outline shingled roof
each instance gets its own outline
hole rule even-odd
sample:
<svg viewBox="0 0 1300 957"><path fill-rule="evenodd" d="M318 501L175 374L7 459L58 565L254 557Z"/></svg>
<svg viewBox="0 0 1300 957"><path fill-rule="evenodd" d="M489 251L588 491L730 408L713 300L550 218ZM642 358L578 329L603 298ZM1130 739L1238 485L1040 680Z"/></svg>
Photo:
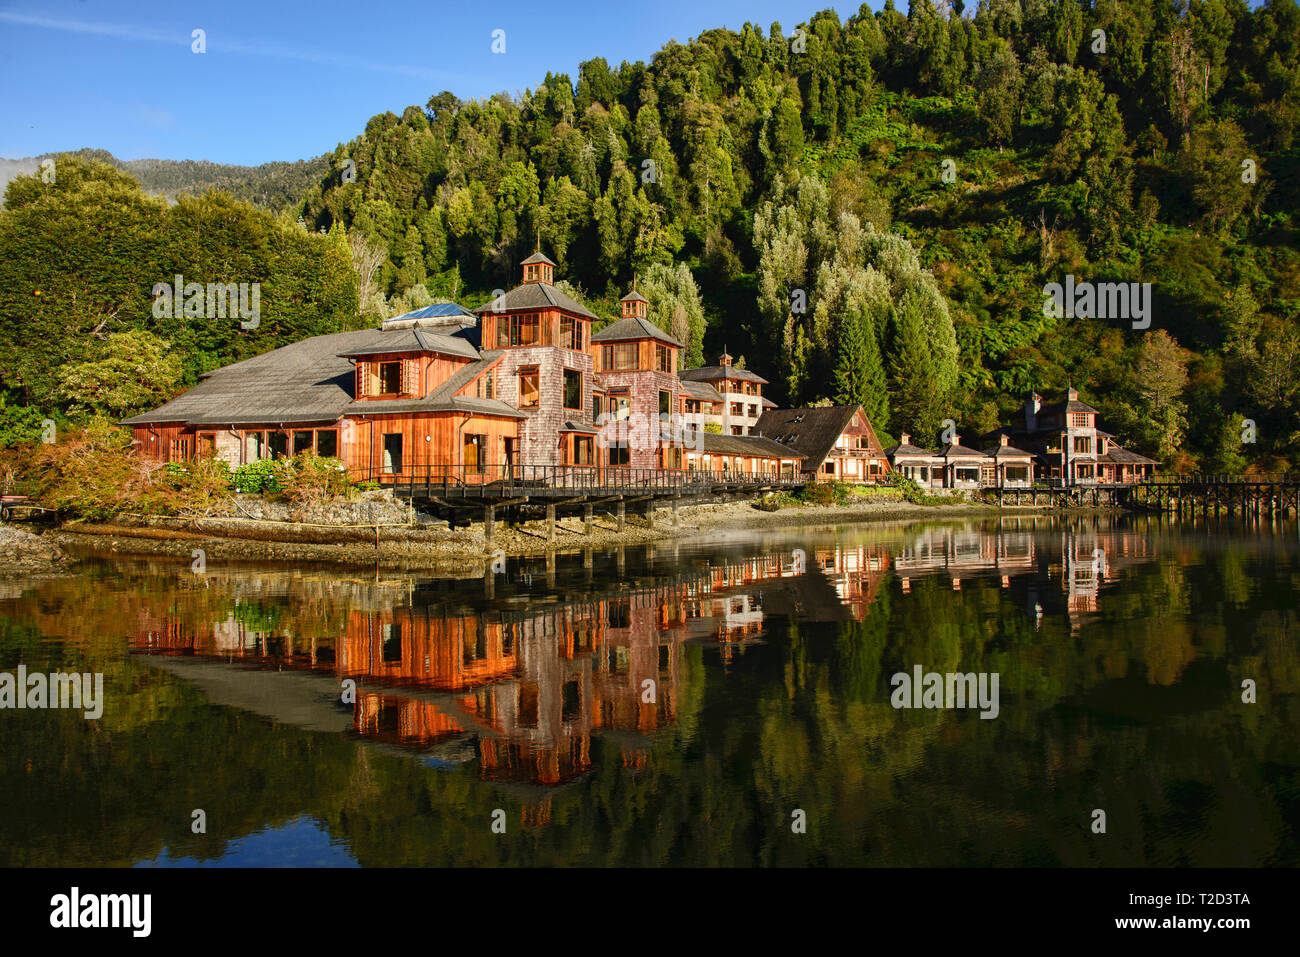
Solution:
<svg viewBox="0 0 1300 957"><path fill-rule="evenodd" d="M710 381L722 379L734 379L757 382L767 384L768 380L748 370L729 365L725 366L717 365L678 371L679 378L684 381Z"/></svg>
<svg viewBox="0 0 1300 957"><path fill-rule="evenodd" d="M945 457L970 457L983 458L987 457L986 453L980 450L961 445L959 442L951 442L943 446L936 454Z"/></svg>
<svg viewBox="0 0 1300 957"><path fill-rule="evenodd" d="M687 380L682 380L683 392L692 398L706 401L719 402L724 401L721 393L707 383Z"/></svg>
<svg viewBox="0 0 1300 957"><path fill-rule="evenodd" d="M788 449L799 452L807 461L820 466L861 407L856 405L782 409L770 409L764 412L754 426L752 432L780 443Z"/></svg>
<svg viewBox="0 0 1300 957"><path fill-rule="evenodd" d="M311 337L207 373L197 385L158 408L122 421L127 425L144 425L179 421L193 425L308 423L336 421L353 401L354 365L340 353L367 346L379 330L364 330Z"/></svg>
<svg viewBox="0 0 1300 957"><path fill-rule="evenodd" d="M515 287L498 299L494 299L474 310L477 315L533 309L558 308L593 320L598 318L583 306L550 284L539 282L528 282Z"/></svg>
<svg viewBox="0 0 1300 957"><path fill-rule="evenodd" d="M937 458L941 457L940 453L935 451L922 448L910 443L900 443L896 445L884 450L885 454L892 459L897 456Z"/></svg>
<svg viewBox="0 0 1300 957"><path fill-rule="evenodd" d="M479 355L478 351L468 338L462 335L446 334L419 327L409 327L374 330L362 330L366 335L339 354L347 359L375 355L432 352L477 359Z"/></svg>
<svg viewBox="0 0 1300 957"><path fill-rule="evenodd" d="M1112 443L1106 453L1098 457L1096 461L1117 464L1146 464L1155 465L1159 462L1142 455L1122 448Z"/></svg>
<svg viewBox="0 0 1300 957"><path fill-rule="evenodd" d="M765 437L753 435L739 436L700 432L701 448L704 453L730 455L751 455L799 459L804 457L801 453Z"/></svg>
<svg viewBox="0 0 1300 957"><path fill-rule="evenodd" d="M462 339L432 334L419 328L390 331L363 330L312 337L210 372L194 387L152 411L123 420L124 425L145 425L174 422L203 426L336 422L343 414L362 415L401 412L463 411L522 418L518 411L503 401L454 394L497 361L501 351L479 352ZM354 400L354 367L348 356L405 351L393 344L418 343L420 337L437 341L440 349L475 360L464 365L428 396L389 400ZM383 348L372 348L378 340Z"/></svg>
<svg viewBox="0 0 1300 957"><path fill-rule="evenodd" d="M683 344L646 319L635 317L621 319L591 335L592 343L647 339L655 339L682 348Z"/></svg>

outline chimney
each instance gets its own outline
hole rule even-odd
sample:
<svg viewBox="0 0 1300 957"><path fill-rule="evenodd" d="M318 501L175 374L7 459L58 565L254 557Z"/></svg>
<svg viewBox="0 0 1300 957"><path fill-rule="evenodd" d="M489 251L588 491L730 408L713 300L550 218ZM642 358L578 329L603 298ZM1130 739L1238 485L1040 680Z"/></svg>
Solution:
<svg viewBox="0 0 1300 957"><path fill-rule="evenodd" d="M900 433L900 444L905 445L910 444L910 434L906 433Z"/></svg>
<svg viewBox="0 0 1300 957"><path fill-rule="evenodd" d="M1029 399L1026 401L1024 413L1026 431L1031 433L1037 431L1037 414L1041 408L1041 396L1036 392L1031 392Z"/></svg>
<svg viewBox="0 0 1300 957"><path fill-rule="evenodd" d="M1006 447L1009 445L1009 441L1008 437L1005 433L1001 433L999 439L1000 437L999 445L1002 447Z"/></svg>
<svg viewBox="0 0 1300 957"><path fill-rule="evenodd" d="M1073 401L1078 400L1078 392L1076 388L1070 387L1067 391L1067 399Z"/></svg>
<svg viewBox="0 0 1300 957"><path fill-rule="evenodd" d="M959 434L954 434L951 445L956 446L961 446L961 438Z"/></svg>

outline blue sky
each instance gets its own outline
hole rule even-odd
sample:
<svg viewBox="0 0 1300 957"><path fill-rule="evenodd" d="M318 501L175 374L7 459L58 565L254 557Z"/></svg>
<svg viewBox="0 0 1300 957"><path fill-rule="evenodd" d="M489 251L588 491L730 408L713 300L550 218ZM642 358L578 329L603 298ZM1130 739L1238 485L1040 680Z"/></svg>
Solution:
<svg viewBox="0 0 1300 957"><path fill-rule="evenodd" d="M610 62L646 60L670 38L684 42L707 28L779 21L787 34L817 10L831 7L846 19L860 4L817 0L584 0L551 4L495 0L292 3L277 0L188 3L175 1L119 3L79 0L1 0L0 13L0 156L10 158L84 147L105 148L120 158L200 159L243 164L310 158L358 135L371 115L413 104L423 106L431 94L447 89L465 99L536 86L549 70L576 75L579 62L600 55ZM506 30L506 54L491 53L494 29ZM192 52L194 29L205 31L206 53Z"/></svg>

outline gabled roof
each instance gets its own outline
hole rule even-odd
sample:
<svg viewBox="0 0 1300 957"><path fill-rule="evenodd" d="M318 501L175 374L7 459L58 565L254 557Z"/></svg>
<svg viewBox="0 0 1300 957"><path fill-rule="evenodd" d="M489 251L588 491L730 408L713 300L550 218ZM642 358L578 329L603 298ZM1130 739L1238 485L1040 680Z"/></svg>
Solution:
<svg viewBox="0 0 1300 957"><path fill-rule="evenodd" d="M655 339L681 348L683 344L646 319L635 317L621 319L591 335L590 339L593 343L647 339Z"/></svg>
<svg viewBox="0 0 1300 957"><path fill-rule="evenodd" d="M542 264L546 264L553 267L557 265L539 250L522 261L521 265Z"/></svg>
<svg viewBox="0 0 1300 957"><path fill-rule="evenodd" d="M734 379L759 382L767 385L768 380L746 369L740 369L734 366L724 366L716 365L678 371L679 378L685 381L710 381L724 379Z"/></svg>
<svg viewBox="0 0 1300 957"><path fill-rule="evenodd" d="M1098 410L1077 399L1066 399L1042 406L1036 415L1050 415L1065 412L1078 412L1099 414Z"/></svg>
<svg viewBox="0 0 1300 957"><path fill-rule="evenodd" d="M705 382L682 380L683 392L692 398L708 401L719 402L724 401L721 393Z"/></svg>
<svg viewBox="0 0 1300 957"><path fill-rule="evenodd" d="M567 295L548 283L538 282L529 282L517 286L498 299L493 299L473 311L478 316L496 313L535 309L558 308L589 319L597 319L595 315Z"/></svg>
<svg viewBox="0 0 1300 957"><path fill-rule="evenodd" d="M431 352L477 359L479 355L478 350L464 336L444 334L417 327L395 329L363 330L356 343L338 354L344 358L355 358L384 354L402 354Z"/></svg>
<svg viewBox="0 0 1300 957"><path fill-rule="evenodd" d="M1157 461L1128 450L1122 448L1112 443L1106 454L1097 457L1097 461L1118 464L1144 464L1157 465Z"/></svg>
<svg viewBox="0 0 1300 957"><path fill-rule="evenodd" d="M892 459L898 456L936 458L941 457L941 453L919 447L909 443L901 443L885 450L885 454Z"/></svg>
<svg viewBox="0 0 1300 957"><path fill-rule="evenodd" d="M988 456L983 451L961 445L955 442L944 445L936 454L945 457L973 457L984 458Z"/></svg>
<svg viewBox="0 0 1300 957"><path fill-rule="evenodd" d="M754 435L740 436L700 432L701 451L705 453L729 455L752 455L792 459L805 458L802 454L796 450L782 445L768 438Z"/></svg>
<svg viewBox="0 0 1300 957"><path fill-rule="evenodd" d="M621 302L633 301L648 302L644 297L634 290L631 290L628 294L621 298Z"/></svg>
<svg viewBox="0 0 1300 957"><path fill-rule="evenodd" d="M769 409L762 414L752 429L752 434L759 434L803 455L809 461L819 465L833 449L837 441L862 407L856 405L782 409Z"/></svg>
<svg viewBox="0 0 1300 957"><path fill-rule="evenodd" d="M1034 454L1017 448L1008 444L1009 445L998 445L983 451L985 455L995 459L1034 459Z"/></svg>

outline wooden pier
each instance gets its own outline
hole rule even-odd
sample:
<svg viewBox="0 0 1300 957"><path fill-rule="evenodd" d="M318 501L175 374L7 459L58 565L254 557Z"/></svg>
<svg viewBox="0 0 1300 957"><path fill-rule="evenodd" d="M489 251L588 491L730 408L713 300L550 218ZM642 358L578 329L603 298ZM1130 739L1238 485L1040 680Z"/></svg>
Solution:
<svg viewBox="0 0 1300 957"><path fill-rule="evenodd" d="M1156 512L1184 517L1242 516L1255 519L1300 516L1300 473L1282 473L1267 475L1204 475L1163 477L1128 488L1122 504L1136 510Z"/></svg>

